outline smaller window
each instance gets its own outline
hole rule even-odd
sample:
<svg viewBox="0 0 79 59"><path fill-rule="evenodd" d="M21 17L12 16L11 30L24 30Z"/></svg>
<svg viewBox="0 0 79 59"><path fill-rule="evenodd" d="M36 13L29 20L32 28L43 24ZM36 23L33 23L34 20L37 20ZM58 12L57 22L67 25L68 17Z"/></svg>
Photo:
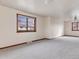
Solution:
<svg viewBox="0 0 79 59"><path fill-rule="evenodd" d="M17 14L17 32L36 32L36 17L33 17L20 14Z"/></svg>
<svg viewBox="0 0 79 59"><path fill-rule="evenodd" d="M72 31L79 31L79 22L72 22Z"/></svg>

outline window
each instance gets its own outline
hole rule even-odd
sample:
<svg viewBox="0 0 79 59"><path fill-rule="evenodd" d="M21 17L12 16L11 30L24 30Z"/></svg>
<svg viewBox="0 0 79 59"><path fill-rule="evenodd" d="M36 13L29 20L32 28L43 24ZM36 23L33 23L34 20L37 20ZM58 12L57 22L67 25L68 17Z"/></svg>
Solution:
<svg viewBox="0 0 79 59"><path fill-rule="evenodd" d="M17 32L36 32L36 17L33 17L20 14L17 14Z"/></svg>
<svg viewBox="0 0 79 59"><path fill-rule="evenodd" d="M79 31L79 22L72 22L72 31Z"/></svg>

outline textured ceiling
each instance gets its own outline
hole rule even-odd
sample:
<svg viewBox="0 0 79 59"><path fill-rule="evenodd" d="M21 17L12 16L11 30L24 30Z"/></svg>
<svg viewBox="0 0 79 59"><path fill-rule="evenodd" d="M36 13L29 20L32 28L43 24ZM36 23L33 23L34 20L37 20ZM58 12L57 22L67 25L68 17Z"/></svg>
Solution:
<svg viewBox="0 0 79 59"><path fill-rule="evenodd" d="M78 10L79 8L79 0L48 0L48 2L45 0L0 0L0 4L3 5L14 8L25 11L25 12L29 12L35 14L46 16L64 16L62 15L67 16L69 15L73 12L71 11Z"/></svg>

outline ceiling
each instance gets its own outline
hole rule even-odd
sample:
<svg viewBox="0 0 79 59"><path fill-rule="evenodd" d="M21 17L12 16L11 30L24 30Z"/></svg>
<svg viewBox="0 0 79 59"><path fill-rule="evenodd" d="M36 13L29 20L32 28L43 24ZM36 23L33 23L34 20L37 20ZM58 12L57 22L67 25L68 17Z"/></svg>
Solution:
<svg viewBox="0 0 79 59"><path fill-rule="evenodd" d="M72 12L73 11L78 10L79 8L79 0L0 0L0 4L6 6L20 10L24 11L25 12L30 12L31 13L40 15L45 16L63 16L63 15L65 16L69 16Z"/></svg>

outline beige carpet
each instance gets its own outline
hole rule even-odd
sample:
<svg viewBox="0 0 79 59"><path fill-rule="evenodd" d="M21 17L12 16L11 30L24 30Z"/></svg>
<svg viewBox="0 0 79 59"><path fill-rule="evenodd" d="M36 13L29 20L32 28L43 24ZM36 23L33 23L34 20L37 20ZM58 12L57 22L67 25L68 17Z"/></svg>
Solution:
<svg viewBox="0 0 79 59"><path fill-rule="evenodd" d="M55 38L57 39L46 40L39 42L33 43L29 45L24 44L26 45L17 46L19 47L14 47L2 50L0 50L0 59L79 59L79 38L77 37L70 37L62 36L64 37Z"/></svg>

